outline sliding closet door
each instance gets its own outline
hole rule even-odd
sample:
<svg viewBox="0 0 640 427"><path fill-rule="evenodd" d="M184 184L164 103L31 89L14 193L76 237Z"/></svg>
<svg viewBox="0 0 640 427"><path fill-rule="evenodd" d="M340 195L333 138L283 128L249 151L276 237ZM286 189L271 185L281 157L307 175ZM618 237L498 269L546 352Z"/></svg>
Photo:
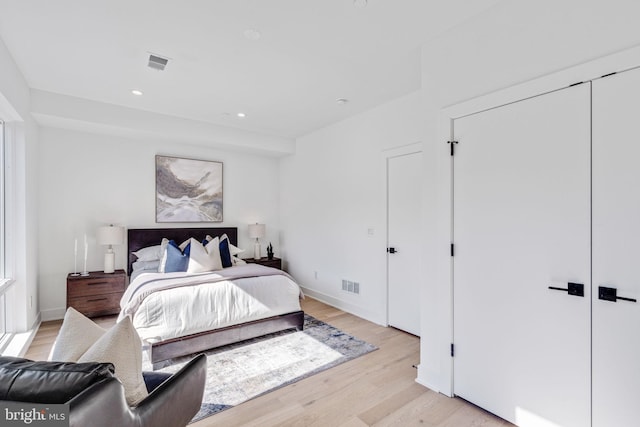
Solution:
<svg viewBox="0 0 640 427"><path fill-rule="evenodd" d="M640 70L633 70L594 81L593 86L593 370L593 427L628 426L640 426L640 304L623 298L640 299L640 133L639 129L640 109ZM599 299L599 287L615 289L616 296L622 298L612 301Z"/></svg>
<svg viewBox="0 0 640 427"><path fill-rule="evenodd" d="M520 426L586 427L590 422L590 85L584 84L496 108L455 120L454 133L457 143L454 160L454 364L454 393ZM569 282L584 285L584 297L553 289L581 288Z"/></svg>

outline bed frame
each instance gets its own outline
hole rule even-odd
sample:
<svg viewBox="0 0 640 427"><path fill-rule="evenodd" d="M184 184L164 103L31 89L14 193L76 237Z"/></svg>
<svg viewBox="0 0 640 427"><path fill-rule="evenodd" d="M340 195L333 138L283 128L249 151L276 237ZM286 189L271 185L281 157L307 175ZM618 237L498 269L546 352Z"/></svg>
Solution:
<svg viewBox="0 0 640 427"><path fill-rule="evenodd" d="M155 364L161 361L176 357L192 354L213 348L237 342L288 329L302 330L304 322L304 311L297 311L289 313L222 328L158 342L151 344L151 362ZM127 271L130 276L132 269L132 265L136 258L132 253L142 248L160 244L162 238L172 239L179 243L192 237L200 241L207 235L214 237L226 234L233 245L237 245L237 227L219 227L215 228L166 228L128 229L128 248L129 258Z"/></svg>

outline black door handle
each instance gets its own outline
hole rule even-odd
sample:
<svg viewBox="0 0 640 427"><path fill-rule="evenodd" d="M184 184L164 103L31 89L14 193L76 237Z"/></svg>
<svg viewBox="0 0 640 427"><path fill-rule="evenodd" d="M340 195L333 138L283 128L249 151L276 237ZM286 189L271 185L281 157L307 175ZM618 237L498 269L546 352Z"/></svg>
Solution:
<svg viewBox="0 0 640 427"><path fill-rule="evenodd" d="M569 287L565 288L561 288L552 286L547 287L550 289L553 290L565 291L570 295L584 297L584 285L579 283L568 282L567 286Z"/></svg>
<svg viewBox="0 0 640 427"><path fill-rule="evenodd" d="M621 297L617 296L617 289L613 288L600 286L599 289L598 296L600 300L610 301L613 302L617 302L617 300L621 300L633 302L637 302L637 300L632 298Z"/></svg>
<svg viewBox="0 0 640 427"><path fill-rule="evenodd" d="M389 247L388 249L387 247L387 252L393 254L399 252L393 247Z"/></svg>

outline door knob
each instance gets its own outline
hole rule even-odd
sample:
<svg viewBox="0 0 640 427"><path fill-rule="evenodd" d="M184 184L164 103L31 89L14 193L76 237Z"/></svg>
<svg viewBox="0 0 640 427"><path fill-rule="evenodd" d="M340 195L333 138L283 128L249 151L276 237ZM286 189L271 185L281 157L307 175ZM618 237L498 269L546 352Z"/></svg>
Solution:
<svg viewBox="0 0 640 427"><path fill-rule="evenodd" d="M600 300L610 301L613 302L617 302L617 300L621 300L633 302L637 302L636 299L617 296L617 289L615 288L606 287L600 286L599 289L598 296Z"/></svg>
<svg viewBox="0 0 640 427"><path fill-rule="evenodd" d="M584 297L584 285L579 283L568 282L567 287L568 288L562 288L551 286L548 287L549 289L554 290L565 291L570 295Z"/></svg>
<svg viewBox="0 0 640 427"><path fill-rule="evenodd" d="M387 247L387 252L393 254L397 252L397 250L393 247L389 247L388 249Z"/></svg>

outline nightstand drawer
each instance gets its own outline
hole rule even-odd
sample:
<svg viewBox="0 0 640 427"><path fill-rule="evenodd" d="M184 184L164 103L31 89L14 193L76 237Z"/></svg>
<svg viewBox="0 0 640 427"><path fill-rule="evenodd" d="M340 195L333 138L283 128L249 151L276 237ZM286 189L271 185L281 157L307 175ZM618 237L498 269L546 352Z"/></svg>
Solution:
<svg viewBox="0 0 640 427"><path fill-rule="evenodd" d="M98 277L94 278L88 277L84 277L69 279L67 293L68 291L68 298L82 297L94 295L101 295L106 293L119 292L124 292L125 288L125 280L119 276L112 277Z"/></svg>
<svg viewBox="0 0 640 427"><path fill-rule="evenodd" d="M108 294L89 296L74 298L69 298L68 305L87 316L97 316L115 314L120 313L120 307L119 303L123 293L112 293Z"/></svg>

